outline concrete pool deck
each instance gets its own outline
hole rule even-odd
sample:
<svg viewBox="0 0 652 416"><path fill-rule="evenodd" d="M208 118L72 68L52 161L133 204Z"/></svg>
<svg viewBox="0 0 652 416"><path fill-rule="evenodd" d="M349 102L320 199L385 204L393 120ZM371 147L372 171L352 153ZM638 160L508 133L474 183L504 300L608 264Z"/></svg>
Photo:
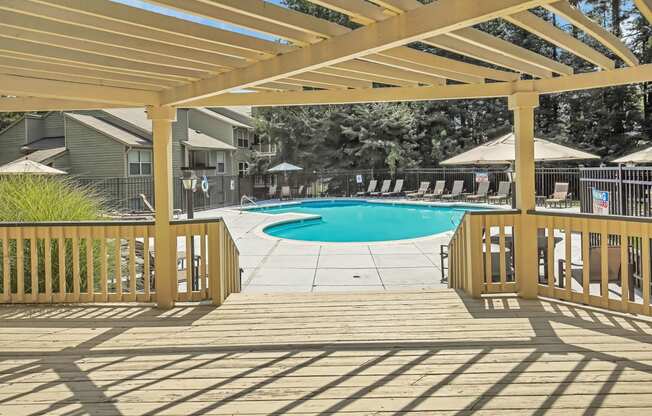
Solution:
<svg viewBox="0 0 652 416"><path fill-rule="evenodd" d="M244 293L369 291L390 290L423 290L448 286L441 282L440 246L447 244L452 235L452 231L428 237L411 240L373 243L329 243L297 241L276 238L263 233L262 229L269 224L304 216L300 214L269 214L262 212L240 212L234 207L197 213L196 217L222 215L240 250L240 264L243 271L242 284Z"/></svg>
<svg viewBox="0 0 652 416"><path fill-rule="evenodd" d="M265 226L289 219L307 217L303 214L270 214L262 212L239 211L238 206L195 213L196 218L222 216L235 240L240 252L240 265L243 270L241 290L245 293L291 293L400 290L424 290L447 287L447 283L442 281L440 246L448 244L453 231L417 239L372 243L324 243L282 239L266 235L262 230ZM410 204L433 205L429 202L409 201ZM405 203L405 200L383 200L383 202Z"/></svg>

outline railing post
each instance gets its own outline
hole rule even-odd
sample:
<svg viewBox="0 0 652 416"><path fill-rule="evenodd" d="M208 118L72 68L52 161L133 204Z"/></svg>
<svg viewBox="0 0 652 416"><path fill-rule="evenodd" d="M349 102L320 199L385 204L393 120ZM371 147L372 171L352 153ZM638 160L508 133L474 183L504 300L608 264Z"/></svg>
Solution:
<svg viewBox="0 0 652 416"><path fill-rule="evenodd" d="M172 165L172 122L176 121L176 109L169 107L163 107L147 106L148 119L152 120L153 150L153 164L155 191L155 261L156 291L157 305L162 308L170 308L174 306L177 281L176 268L176 237L172 232L170 221L172 217L173 204Z"/></svg>
<svg viewBox="0 0 652 416"><path fill-rule="evenodd" d="M466 287L468 294L475 298L480 298L482 292L484 277L484 258L482 245L483 227L482 215L474 215L467 213L464 218L466 231L465 236L466 237L465 246L466 256L462 261L466 263L467 279Z"/></svg>
<svg viewBox="0 0 652 416"><path fill-rule="evenodd" d="M509 109L514 112L514 125L516 141L515 163L516 173L516 208L521 209L520 220L514 230L515 264L515 273L520 296L524 298L536 298L538 294L538 271L537 228L534 216L527 214L529 210L535 210L535 173L534 150L534 111L539 105L539 94L535 92L517 92L509 97Z"/></svg>
<svg viewBox="0 0 652 416"><path fill-rule="evenodd" d="M213 222L208 225L208 243L209 247L208 252L209 280L209 291L213 305L219 306L223 303L222 288L222 267L223 260L222 253L221 234L223 230L222 223L217 223Z"/></svg>

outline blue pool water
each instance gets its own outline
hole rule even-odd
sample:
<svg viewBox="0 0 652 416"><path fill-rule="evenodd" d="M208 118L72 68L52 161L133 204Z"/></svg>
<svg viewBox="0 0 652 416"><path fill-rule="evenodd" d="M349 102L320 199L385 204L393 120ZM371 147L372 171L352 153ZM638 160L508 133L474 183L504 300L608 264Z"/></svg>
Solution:
<svg viewBox="0 0 652 416"><path fill-rule="evenodd" d="M263 232L275 237L297 240L327 242L371 242L410 239L428 236L452 230L457 226L465 211L488 209L475 206L433 206L397 204L356 200L338 200L336 201L309 201L298 203L256 208L252 210L271 214L294 213L312 214L321 217L319 218L283 223L266 227Z"/></svg>

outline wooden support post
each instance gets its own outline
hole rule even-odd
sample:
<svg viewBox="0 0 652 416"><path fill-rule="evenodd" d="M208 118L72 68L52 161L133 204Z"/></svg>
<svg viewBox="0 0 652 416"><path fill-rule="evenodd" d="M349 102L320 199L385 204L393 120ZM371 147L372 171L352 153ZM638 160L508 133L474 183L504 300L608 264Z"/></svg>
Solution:
<svg viewBox="0 0 652 416"><path fill-rule="evenodd" d="M535 218L526 212L535 209L535 174L534 151L534 110L539 104L539 94L535 92L517 92L509 97L509 109L514 112L514 124L516 140L515 164L516 176L516 208L521 210L520 218L514 232L515 246L515 273L519 290L519 295L524 298L536 298L538 293L538 272L537 227Z"/></svg>
<svg viewBox="0 0 652 416"><path fill-rule="evenodd" d="M147 110L148 118L152 120L153 144L153 162L155 193L155 263L156 295L157 303L160 308L172 308L174 304L175 285L177 285L176 264L176 238L171 229L170 222L172 218L173 200L172 171L172 122L176 121L176 109L169 107L160 107L148 106Z"/></svg>

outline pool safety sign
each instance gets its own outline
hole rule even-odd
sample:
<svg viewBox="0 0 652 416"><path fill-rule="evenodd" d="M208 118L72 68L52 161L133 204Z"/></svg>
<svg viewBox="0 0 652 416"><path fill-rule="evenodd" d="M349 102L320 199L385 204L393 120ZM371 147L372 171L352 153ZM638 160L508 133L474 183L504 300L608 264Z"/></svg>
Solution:
<svg viewBox="0 0 652 416"><path fill-rule="evenodd" d="M487 172L476 172L475 175L475 179L476 183L489 182L489 173Z"/></svg>
<svg viewBox="0 0 652 416"><path fill-rule="evenodd" d="M362 184L363 182L363 176L361 175L356 175L356 183L358 184Z"/></svg>
<svg viewBox="0 0 652 416"><path fill-rule="evenodd" d="M607 215L609 214L610 194L608 191L603 191L595 189L592 189L592 209L594 214Z"/></svg>

